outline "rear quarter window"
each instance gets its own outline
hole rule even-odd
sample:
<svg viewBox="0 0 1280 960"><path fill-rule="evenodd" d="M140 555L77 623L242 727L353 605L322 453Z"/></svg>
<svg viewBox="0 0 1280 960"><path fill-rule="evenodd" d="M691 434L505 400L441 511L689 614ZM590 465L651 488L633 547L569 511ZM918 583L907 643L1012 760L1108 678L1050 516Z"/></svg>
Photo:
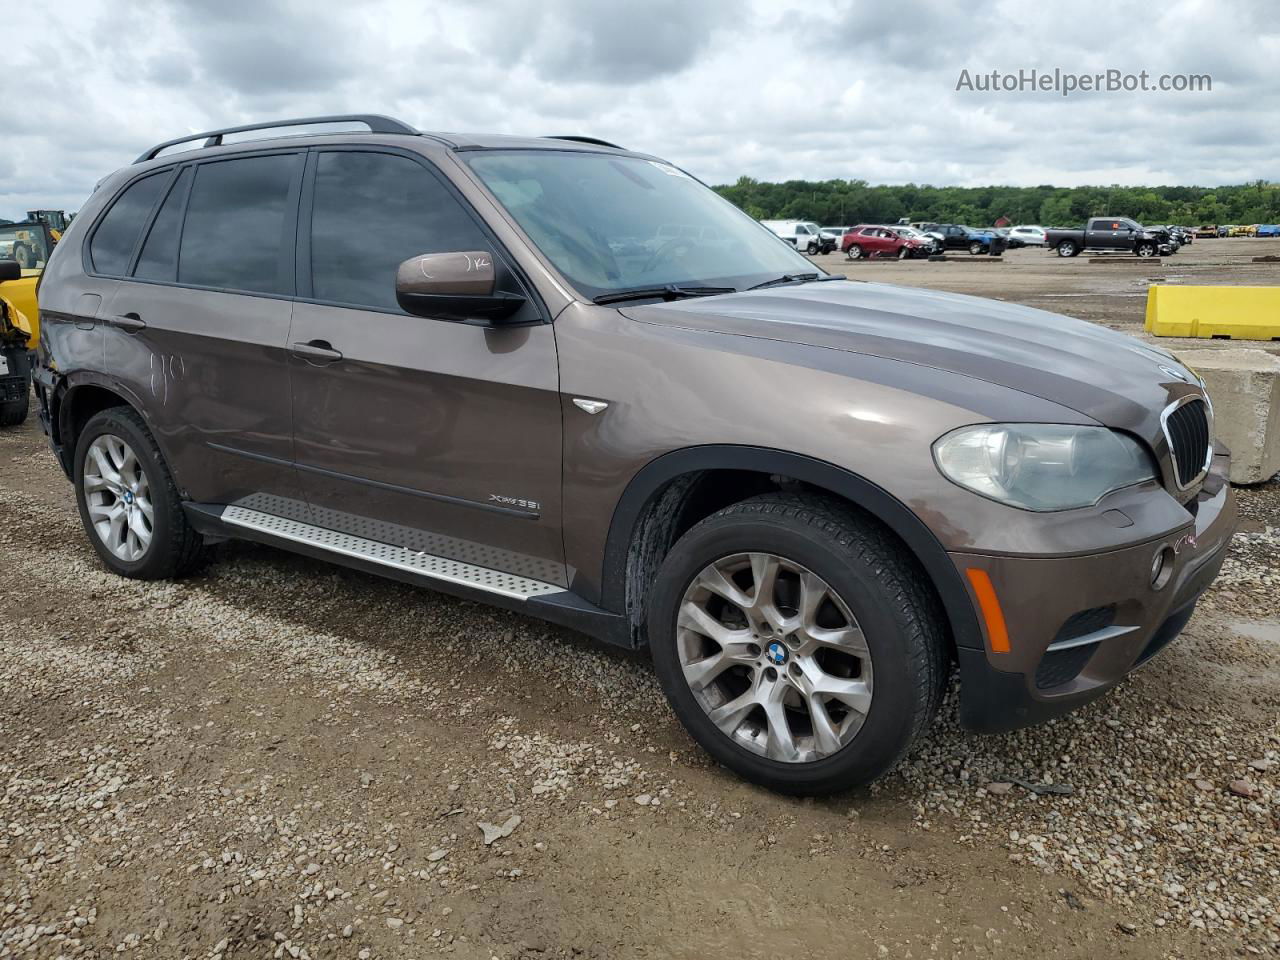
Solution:
<svg viewBox="0 0 1280 960"><path fill-rule="evenodd" d="M95 230L89 246L90 261L96 273L111 276L124 276L128 271L133 251L141 233L171 174L170 169L147 176L129 185L111 206Z"/></svg>

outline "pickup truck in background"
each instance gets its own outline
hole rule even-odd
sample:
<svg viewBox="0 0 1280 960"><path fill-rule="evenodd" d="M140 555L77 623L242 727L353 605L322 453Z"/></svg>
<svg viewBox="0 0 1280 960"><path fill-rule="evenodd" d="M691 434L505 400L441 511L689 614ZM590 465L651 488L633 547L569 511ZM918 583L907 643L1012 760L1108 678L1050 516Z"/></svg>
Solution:
<svg viewBox="0 0 1280 960"><path fill-rule="evenodd" d="M1129 251L1140 257L1172 254L1176 249L1168 232L1159 228L1146 228L1130 219L1119 217L1097 217L1089 219L1082 230L1047 229L1045 245L1055 250L1060 257L1073 257L1084 251Z"/></svg>

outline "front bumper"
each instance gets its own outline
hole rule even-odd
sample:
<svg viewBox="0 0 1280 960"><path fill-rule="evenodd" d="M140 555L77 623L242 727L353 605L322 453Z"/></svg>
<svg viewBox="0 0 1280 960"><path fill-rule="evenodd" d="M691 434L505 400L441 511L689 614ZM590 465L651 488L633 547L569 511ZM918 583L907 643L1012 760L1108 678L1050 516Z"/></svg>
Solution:
<svg viewBox="0 0 1280 960"><path fill-rule="evenodd" d="M1225 476L1227 458L1223 456L1188 509L1193 515L1186 526L1165 536L1102 554L1056 558L1037 558L951 554L963 576L973 567L986 572L1000 601L1007 628L1008 652L993 652L989 636L984 649L958 649L961 684L960 721L965 728L987 733L1016 729L1069 711L1101 695L1175 639L1190 619L1197 600L1219 574L1237 520L1234 496ZM1152 564L1157 552L1168 549L1172 571L1158 589L1152 582Z"/></svg>

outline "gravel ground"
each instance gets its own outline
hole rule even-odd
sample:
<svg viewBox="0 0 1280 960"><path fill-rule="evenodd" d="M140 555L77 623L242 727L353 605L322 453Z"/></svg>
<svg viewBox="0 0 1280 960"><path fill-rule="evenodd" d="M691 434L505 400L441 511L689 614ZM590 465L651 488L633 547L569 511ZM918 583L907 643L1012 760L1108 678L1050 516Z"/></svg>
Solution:
<svg viewBox="0 0 1280 960"><path fill-rule="evenodd" d="M1242 522L1225 570L1181 639L1101 702L1041 727L992 738L958 730L951 699L920 749L876 788L821 802L784 799L742 784L711 764L678 729L646 662L532 620L248 544L223 545L204 571L178 584L140 584L106 575L83 538L70 493L32 422L0 439L0 957L116 956L161 957L675 957L738 956L1190 958L1280 953L1280 572L1280 482L1240 492Z"/></svg>

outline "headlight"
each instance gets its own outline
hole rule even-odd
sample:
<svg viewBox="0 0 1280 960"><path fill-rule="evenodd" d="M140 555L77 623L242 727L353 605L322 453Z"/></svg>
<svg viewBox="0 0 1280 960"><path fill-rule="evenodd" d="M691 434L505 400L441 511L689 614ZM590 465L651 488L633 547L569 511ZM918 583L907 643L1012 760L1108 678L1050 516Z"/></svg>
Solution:
<svg viewBox="0 0 1280 960"><path fill-rule="evenodd" d="M985 424L959 428L936 441L933 448L938 469L950 480L987 498L1032 511L1053 511L1092 506L1109 492L1157 477L1155 466L1146 450L1132 438L1104 427L1033 424Z"/></svg>

